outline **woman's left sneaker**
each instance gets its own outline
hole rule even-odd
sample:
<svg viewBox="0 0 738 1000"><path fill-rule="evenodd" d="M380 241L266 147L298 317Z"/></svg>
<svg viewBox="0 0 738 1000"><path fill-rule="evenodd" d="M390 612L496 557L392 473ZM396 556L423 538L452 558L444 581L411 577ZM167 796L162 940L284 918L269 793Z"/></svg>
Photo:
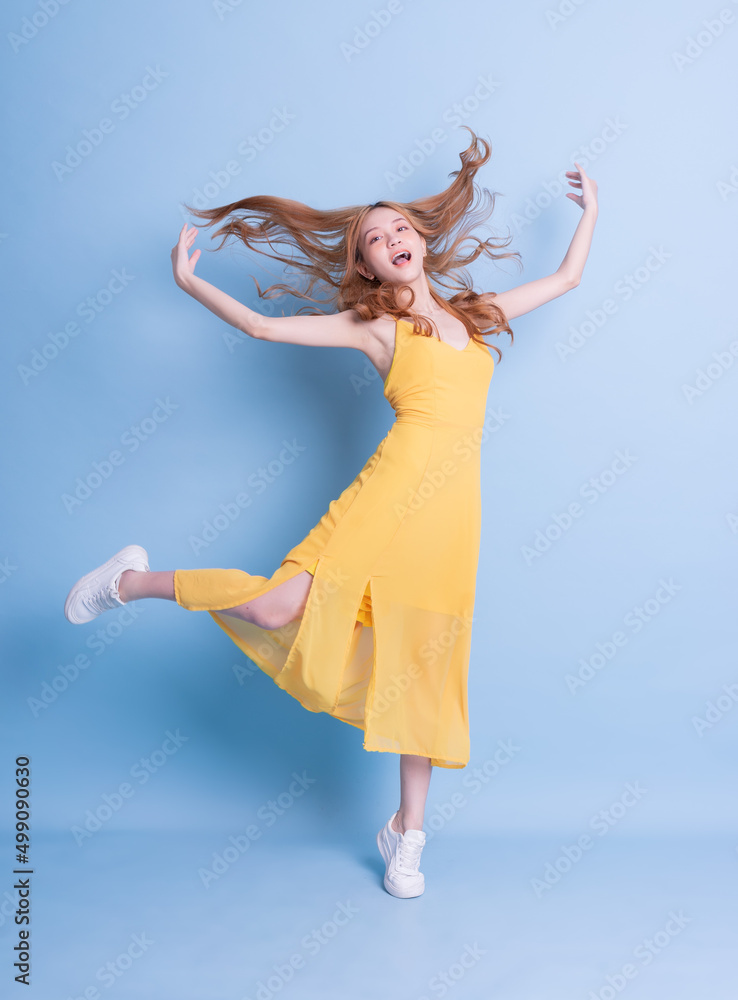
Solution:
<svg viewBox="0 0 738 1000"><path fill-rule="evenodd" d="M423 830L407 829L403 835L392 828L392 823L396 815L395 812L377 835L377 843L385 865L384 887L392 895L402 898L414 897L423 894L425 886L423 874L419 870L420 856L426 841L426 834Z"/></svg>
<svg viewBox="0 0 738 1000"><path fill-rule="evenodd" d="M89 622L106 610L124 606L118 591L118 583L123 572L128 569L140 571L149 571L148 554L142 546L130 545L123 548L102 565L79 579L69 592L65 602L64 611L66 617L71 623L80 624Z"/></svg>

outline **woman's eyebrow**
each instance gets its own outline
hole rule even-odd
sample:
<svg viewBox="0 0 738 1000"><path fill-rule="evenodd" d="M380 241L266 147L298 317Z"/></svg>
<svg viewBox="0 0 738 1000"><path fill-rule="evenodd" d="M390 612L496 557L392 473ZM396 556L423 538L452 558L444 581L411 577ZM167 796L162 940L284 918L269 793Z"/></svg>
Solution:
<svg viewBox="0 0 738 1000"><path fill-rule="evenodd" d="M377 226L373 227L372 227L364 234L365 238L375 229L376 229L380 228ZM399 221L406 221L401 217L399 217L395 219L389 224L393 224Z"/></svg>

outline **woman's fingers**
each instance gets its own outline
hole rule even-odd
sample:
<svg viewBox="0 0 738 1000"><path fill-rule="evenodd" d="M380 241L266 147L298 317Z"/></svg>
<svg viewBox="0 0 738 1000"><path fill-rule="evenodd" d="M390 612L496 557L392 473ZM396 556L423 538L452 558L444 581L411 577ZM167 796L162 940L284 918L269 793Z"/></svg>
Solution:
<svg viewBox="0 0 738 1000"><path fill-rule="evenodd" d="M566 175L569 179L568 183L573 187L578 188L583 190L583 179L584 171L582 171L579 163L574 161L578 169L575 171L566 171ZM580 208L584 208L582 194L577 192L566 192L566 196L576 203Z"/></svg>
<svg viewBox="0 0 738 1000"><path fill-rule="evenodd" d="M571 186L580 189L580 193L567 192L567 197L574 201L584 210L585 203L596 203L597 183L588 176L578 161L574 161L575 165L578 169L575 171L566 171L566 176L570 178L569 183Z"/></svg>
<svg viewBox="0 0 738 1000"><path fill-rule="evenodd" d="M196 249L190 257L188 252L197 234L197 226L189 227L185 221L180 231L177 242L173 248L171 254L172 260L175 270L175 274L187 271L191 273L194 266L201 253L200 249Z"/></svg>
<svg viewBox="0 0 738 1000"><path fill-rule="evenodd" d="M197 234L197 227L188 228L186 222L179 235L177 246L180 250L185 252L192 244Z"/></svg>
<svg viewBox="0 0 738 1000"><path fill-rule="evenodd" d="M172 249L171 256L175 279L180 286L184 288L187 278L193 274L195 266L201 254L201 250L199 248L189 253L198 231L197 226L189 227L185 221L180 231L177 242Z"/></svg>

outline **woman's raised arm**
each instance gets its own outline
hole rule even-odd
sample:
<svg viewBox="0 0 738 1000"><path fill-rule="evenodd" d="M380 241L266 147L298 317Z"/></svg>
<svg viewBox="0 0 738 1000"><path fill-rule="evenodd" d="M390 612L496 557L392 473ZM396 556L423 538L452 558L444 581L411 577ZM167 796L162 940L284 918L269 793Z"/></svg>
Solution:
<svg viewBox="0 0 738 1000"><path fill-rule="evenodd" d="M198 276L194 275L194 267L201 253L200 249L194 250L190 258L188 254L198 230L195 226L188 228L186 222L180 231L178 239L171 252L174 279L177 285L224 321L246 334L258 339L264 317Z"/></svg>
<svg viewBox="0 0 738 1000"><path fill-rule="evenodd" d="M174 278L177 285L227 323L247 335L257 339L313 346L351 347L364 351L368 337L366 326L352 309L328 315L273 317L256 312L205 280L194 274L194 268L201 252L198 248L187 256L198 230L195 226L188 228L185 222L171 253Z"/></svg>
<svg viewBox="0 0 738 1000"><path fill-rule="evenodd" d="M493 298L494 303L502 308L508 320L524 314L557 297L579 284L591 244L592 236L598 212L596 182L587 176L579 164L575 161L578 171L567 171L569 183L576 187L581 187L581 194L567 191L567 197L574 201L584 210L561 265L554 273L497 294Z"/></svg>

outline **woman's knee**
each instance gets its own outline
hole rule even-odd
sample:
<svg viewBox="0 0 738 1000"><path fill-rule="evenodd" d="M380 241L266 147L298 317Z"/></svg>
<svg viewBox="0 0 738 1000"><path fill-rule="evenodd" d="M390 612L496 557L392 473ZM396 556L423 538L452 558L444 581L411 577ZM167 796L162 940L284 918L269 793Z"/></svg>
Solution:
<svg viewBox="0 0 738 1000"><path fill-rule="evenodd" d="M281 608L267 606L256 610L250 610L248 614L248 620L259 627L268 630L274 630L280 628L287 623L284 612Z"/></svg>

